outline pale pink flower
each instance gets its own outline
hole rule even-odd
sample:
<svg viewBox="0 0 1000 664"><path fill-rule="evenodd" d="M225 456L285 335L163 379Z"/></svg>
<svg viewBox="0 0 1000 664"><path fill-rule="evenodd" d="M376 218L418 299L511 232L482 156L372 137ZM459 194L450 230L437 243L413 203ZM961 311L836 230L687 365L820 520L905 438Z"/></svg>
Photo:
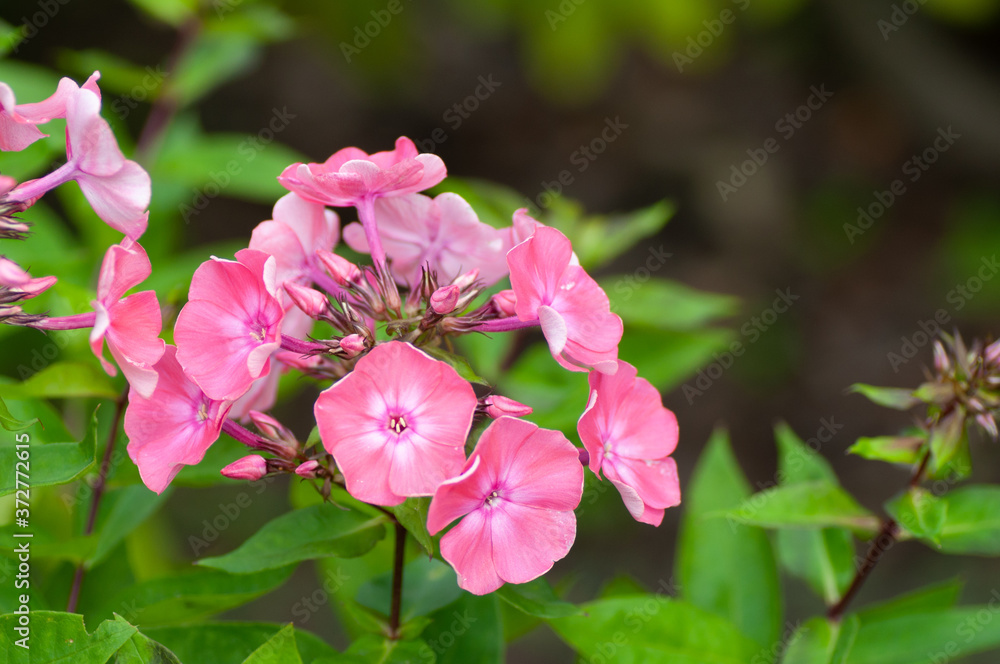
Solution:
<svg viewBox="0 0 1000 664"><path fill-rule="evenodd" d="M14 262L0 255L0 288L4 288L10 291L10 301L29 299L37 296L55 284L58 279L54 276L32 278L29 273Z"/></svg>
<svg viewBox="0 0 1000 664"><path fill-rule="evenodd" d="M512 287L516 298L515 310L519 320L525 322L538 321L554 358L565 368L575 371L584 371L591 367L605 373L614 373L623 327L621 319L611 312L608 297L593 278L577 265L572 265L572 248L569 240L558 230L544 226L537 229L534 235L511 249L507 255Z"/></svg>
<svg viewBox="0 0 1000 664"><path fill-rule="evenodd" d="M154 367L164 353L165 342L159 338L162 324L160 308L155 291L143 291L123 298L125 293L146 279L151 273L151 264L145 251L140 245L127 239L109 248L102 263L97 290L97 299L93 303L96 315L90 337L91 348L109 375L116 376L116 369L102 356L105 339L110 351L132 388L140 395L148 398L154 391L157 380L157 373Z"/></svg>
<svg viewBox="0 0 1000 664"><path fill-rule="evenodd" d="M54 119L66 117L67 99L81 88L69 78L62 78L59 83L56 92L46 99L39 102L17 105L13 90L5 83L0 82L0 151L21 151L39 139L46 136L35 126L46 123ZM100 92L96 82L100 76L99 72L95 72L82 86L100 96Z"/></svg>
<svg viewBox="0 0 1000 664"><path fill-rule="evenodd" d="M403 502L407 496L430 496L441 482L458 474L465 460L464 447L477 401L472 387L448 364L434 359L404 342L392 341L377 346L361 359L351 373L320 394L315 407L315 415L323 445L334 457L351 495L362 501L378 505L394 505Z"/></svg>
<svg viewBox="0 0 1000 664"><path fill-rule="evenodd" d="M601 472L619 490L630 514L640 522L657 525L662 522L665 509L679 504L681 499L676 463L669 456L676 447L679 435L677 420L673 412L663 406L659 392L646 379L638 378L636 368L619 359L617 372L612 376L592 371L588 377L591 390L588 406L578 423L578 433L590 456L589 467L596 474Z"/></svg>
<svg viewBox="0 0 1000 664"><path fill-rule="evenodd" d="M446 171L443 161L434 154L420 154L409 138L401 137L396 141L395 150L375 153L370 155L355 147L346 148L334 153L325 163L291 164L278 178L282 185L306 199L334 207L357 206L372 255L377 264L385 262L385 254L382 248L372 207L376 199L418 192L437 184L445 178Z"/></svg>
<svg viewBox="0 0 1000 664"><path fill-rule="evenodd" d="M330 251L337 243L339 232L339 220L335 212L326 209L323 204L304 199L294 193L289 193L278 200L273 208L272 219L259 224L253 231L249 247L274 256L276 263L276 283L280 287L289 282L305 285L318 281L327 281L316 254L317 250Z"/></svg>
<svg viewBox="0 0 1000 664"><path fill-rule="evenodd" d="M186 372L212 399L235 400L244 394L255 380L270 371L270 357L281 345L281 329L284 312L275 283L275 259L260 251L245 249L236 253L237 262L214 258L202 264L194 273L189 293L189 301L181 310L175 326L178 359Z"/></svg>
<svg viewBox="0 0 1000 664"><path fill-rule="evenodd" d="M420 193L377 200L374 208L379 234L387 256L391 261L391 269L398 282L413 285L420 284L422 267L427 266L437 275L439 283L447 283L465 272L475 269L479 270L479 278L487 287L507 275L504 241L501 232L480 221L471 206L455 193L443 193L433 199ZM344 228L344 241L358 252L369 252L364 230L357 224L351 224Z"/></svg>
<svg viewBox="0 0 1000 664"><path fill-rule="evenodd" d="M125 159L108 124L100 115L100 97L89 89L81 88L66 99L67 163L42 178L21 184L8 193L8 200L24 202L37 198L52 188L71 180L76 181L93 209L102 220L131 239L138 240L147 226L151 187L149 175L136 162Z"/></svg>
<svg viewBox="0 0 1000 664"><path fill-rule="evenodd" d="M581 500L583 487L583 470L577 450L559 431L541 429L530 422L502 416L493 422L482 434L461 475L448 480L437 488L429 508L427 526L431 535L439 532L455 519L465 517L440 540L441 554L457 572L459 586L481 596L495 590L505 583L525 583L542 575L569 552L576 535L575 509Z"/></svg>
<svg viewBox="0 0 1000 664"><path fill-rule="evenodd" d="M176 349L168 344L155 368L159 376L154 393L147 399L132 388L124 420L124 428L129 440L127 448L130 457L137 466L144 484L156 493L162 493L182 467L200 463L207 449L218 439L231 403L208 398L196 384L189 379L176 359Z"/></svg>

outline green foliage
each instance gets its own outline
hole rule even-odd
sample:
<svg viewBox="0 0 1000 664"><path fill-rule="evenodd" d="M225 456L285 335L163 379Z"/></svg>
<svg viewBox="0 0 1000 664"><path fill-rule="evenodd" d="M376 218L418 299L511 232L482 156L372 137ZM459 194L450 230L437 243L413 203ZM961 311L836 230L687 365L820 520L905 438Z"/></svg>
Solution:
<svg viewBox="0 0 1000 664"><path fill-rule="evenodd" d="M900 410L908 410L921 402L911 390L896 388L877 387L865 384L858 383L851 386L850 391L861 394L877 405Z"/></svg>
<svg viewBox="0 0 1000 664"><path fill-rule="evenodd" d="M855 454L867 459L885 461L891 463L911 465L919 463L921 450L926 442L925 438L918 436L881 436L877 437L861 437L848 449L849 453Z"/></svg>
<svg viewBox="0 0 1000 664"><path fill-rule="evenodd" d="M26 642L31 648L18 647L14 643L19 638L14 628L20 624L18 614L0 615L0 651L11 657L9 664L57 664L70 661L76 664L103 664L131 640L137 632L136 628L120 617L104 621L92 632L87 632L82 615L43 611L30 612L30 639Z"/></svg>
<svg viewBox="0 0 1000 664"><path fill-rule="evenodd" d="M993 485L967 485L951 491L940 497L941 509L946 514L938 535L939 550L946 553L1000 556L1000 487Z"/></svg>
<svg viewBox="0 0 1000 664"><path fill-rule="evenodd" d="M0 497L14 492L18 486L18 480L25 482L33 489L70 482L80 477L94 466L97 440L97 418L96 413L91 418L87 433L80 442L74 442L37 444L39 438L31 434L30 472L27 466L17 466L19 461L24 462L14 444L6 444L0 448L0 465L4 470L0 482ZM15 474L18 470L29 471L29 476Z"/></svg>
<svg viewBox="0 0 1000 664"><path fill-rule="evenodd" d="M737 522L769 528L811 528L842 527L865 533L873 533L878 527L878 519L859 504L843 489L824 481L813 481L794 485L778 487L757 493L740 507L723 513L726 518Z"/></svg>
<svg viewBox="0 0 1000 664"><path fill-rule="evenodd" d="M242 664L265 644L286 630L288 626L266 623L236 622L191 624L177 626L142 628L145 634L168 647L185 664ZM340 654L318 637L307 631L295 628L294 636L299 655L304 663L312 663L321 658L337 658ZM287 641L287 635L278 640L278 646Z"/></svg>
<svg viewBox="0 0 1000 664"><path fill-rule="evenodd" d="M820 618L813 618L799 626L788 646L781 664L847 664L851 661L848 657L853 646L859 627L860 622L856 616L850 616L843 621L835 622Z"/></svg>
<svg viewBox="0 0 1000 664"><path fill-rule="evenodd" d="M520 611L531 616L544 619L552 619L581 614L581 609L573 604L558 599L550 585L542 578L523 584L507 584L499 589L496 594L503 600Z"/></svg>

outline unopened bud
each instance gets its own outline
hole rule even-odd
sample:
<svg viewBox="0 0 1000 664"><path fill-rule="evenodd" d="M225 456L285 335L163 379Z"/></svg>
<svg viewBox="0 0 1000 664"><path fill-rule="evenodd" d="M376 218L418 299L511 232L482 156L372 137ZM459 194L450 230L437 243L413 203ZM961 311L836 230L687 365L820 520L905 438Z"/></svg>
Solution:
<svg viewBox="0 0 1000 664"><path fill-rule="evenodd" d="M360 334L351 334L340 339L340 348L346 358L351 358L365 351L365 340Z"/></svg>
<svg viewBox="0 0 1000 664"><path fill-rule="evenodd" d="M452 284L464 290L473 284L478 279L480 270L477 268L456 277L452 282Z"/></svg>
<svg viewBox="0 0 1000 664"><path fill-rule="evenodd" d="M579 448L578 452L580 463L585 467L589 466L590 462L590 456L589 451L585 448Z"/></svg>
<svg viewBox="0 0 1000 664"><path fill-rule="evenodd" d="M539 226L543 226L543 224L529 215L527 208L520 208L514 212L512 219L511 236L512 244L517 245L532 236Z"/></svg>
<svg viewBox="0 0 1000 664"><path fill-rule="evenodd" d="M254 481L263 478L267 473L267 462L264 457L257 455L248 455L226 466L220 471L223 476L233 479Z"/></svg>
<svg viewBox="0 0 1000 664"><path fill-rule="evenodd" d="M261 412L251 410L248 414L250 419L258 430L266 437L272 440L284 443L290 448L291 454L286 458L292 458L298 453L299 443L294 434L277 420L271 416Z"/></svg>
<svg viewBox="0 0 1000 664"><path fill-rule="evenodd" d="M488 416L495 419L503 416L522 417L530 414L534 411L531 407L500 395L491 395L484 398L485 409Z"/></svg>
<svg viewBox="0 0 1000 664"><path fill-rule="evenodd" d="M934 357L934 364L935 368L939 374L943 375L948 373L951 367L950 362L944 347L940 340L935 340L933 349Z"/></svg>
<svg viewBox="0 0 1000 664"><path fill-rule="evenodd" d="M314 289L290 282L284 283L284 289L298 308L311 318L317 319L324 314L328 307L328 301L325 295Z"/></svg>
<svg viewBox="0 0 1000 664"><path fill-rule="evenodd" d="M987 346L984 352L984 357L987 363L993 365L1000 365L1000 339Z"/></svg>
<svg viewBox="0 0 1000 664"><path fill-rule="evenodd" d="M988 413L982 413L977 415L975 419L978 424L987 432L994 441L996 441L998 437L998 430L996 422L992 414Z"/></svg>
<svg viewBox="0 0 1000 664"><path fill-rule="evenodd" d="M324 250L317 250L316 255L327 271L336 283L341 286L346 286L356 283L361 276L361 271L356 265L334 253Z"/></svg>
<svg viewBox="0 0 1000 664"><path fill-rule="evenodd" d="M14 262L0 255L0 286L5 286L18 289L20 290L31 282L31 278L29 274Z"/></svg>
<svg viewBox="0 0 1000 664"><path fill-rule="evenodd" d="M317 460L313 459L305 462L296 467L294 472L298 475L304 478L314 478L317 476L315 471L320 465Z"/></svg>
<svg viewBox="0 0 1000 664"><path fill-rule="evenodd" d="M17 183L15 179L9 176L0 175L0 197L6 195L9 191L15 187Z"/></svg>
<svg viewBox="0 0 1000 664"><path fill-rule="evenodd" d="M457 305L461 295L461 288L453 284L436 289L430 298L430 307L436 314L445 315L454 311Z"/></svg>
<svg viewBox="0 0 1000 664"><path fill-rule="evenodd" d="M513 290L507 289L496 293L491 299L491 303L501 318L511 317L515 315L516 297Z"/></svg>

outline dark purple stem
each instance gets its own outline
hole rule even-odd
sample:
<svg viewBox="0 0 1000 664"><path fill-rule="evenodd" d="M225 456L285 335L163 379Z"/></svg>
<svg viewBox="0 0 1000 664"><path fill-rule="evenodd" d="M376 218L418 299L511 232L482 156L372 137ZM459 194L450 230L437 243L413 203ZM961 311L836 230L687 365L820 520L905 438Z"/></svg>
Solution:
<svg viewBox="0 0 1000 664"><path fill-rule="evenodd" d="M327 346L321 343L302 340L292 336L281 334L281 348L290 352L306 355L319 351L322 352L329 350Z"/></svg>
<svg viewBox="0 0 1000 664"><path fill-rule="evenodd" d="M227 419L223 422L222 431L237 441L252 449L269 453L285 459L291 459L296 457L297 453L290 448L263 437L250 431L231 419Z"/></svg>
<svg viewBox="0 0 1000 664"><path fill-rule="evenodd" d="M506 332L519 330L537 326L540 324L537 318L530 321L523 321L514 316L506 318L492 319L479 324L474 328L474 331L487 333L492 332Z"/></svg>
<svg viewBox="0 0 1000 664"><path fill-rule="evenodd" d="M395 525L395 547L391 594L391 601L389 625L390 638L395 639L399 638L404 567L405 549L407 530L396 520Z"/></svg>

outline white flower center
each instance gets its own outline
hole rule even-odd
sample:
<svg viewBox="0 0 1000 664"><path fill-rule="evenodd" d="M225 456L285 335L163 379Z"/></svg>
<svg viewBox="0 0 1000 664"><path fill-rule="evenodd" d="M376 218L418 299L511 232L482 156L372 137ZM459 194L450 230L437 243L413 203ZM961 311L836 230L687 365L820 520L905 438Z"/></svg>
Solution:
<svg viewBox="0 0 1000 664"><path fill-rule="evenodd" d="M389 421L389 428L395 432L398 435L405 431L408 426L404 416L400 415L391 417Z"/></svg>

